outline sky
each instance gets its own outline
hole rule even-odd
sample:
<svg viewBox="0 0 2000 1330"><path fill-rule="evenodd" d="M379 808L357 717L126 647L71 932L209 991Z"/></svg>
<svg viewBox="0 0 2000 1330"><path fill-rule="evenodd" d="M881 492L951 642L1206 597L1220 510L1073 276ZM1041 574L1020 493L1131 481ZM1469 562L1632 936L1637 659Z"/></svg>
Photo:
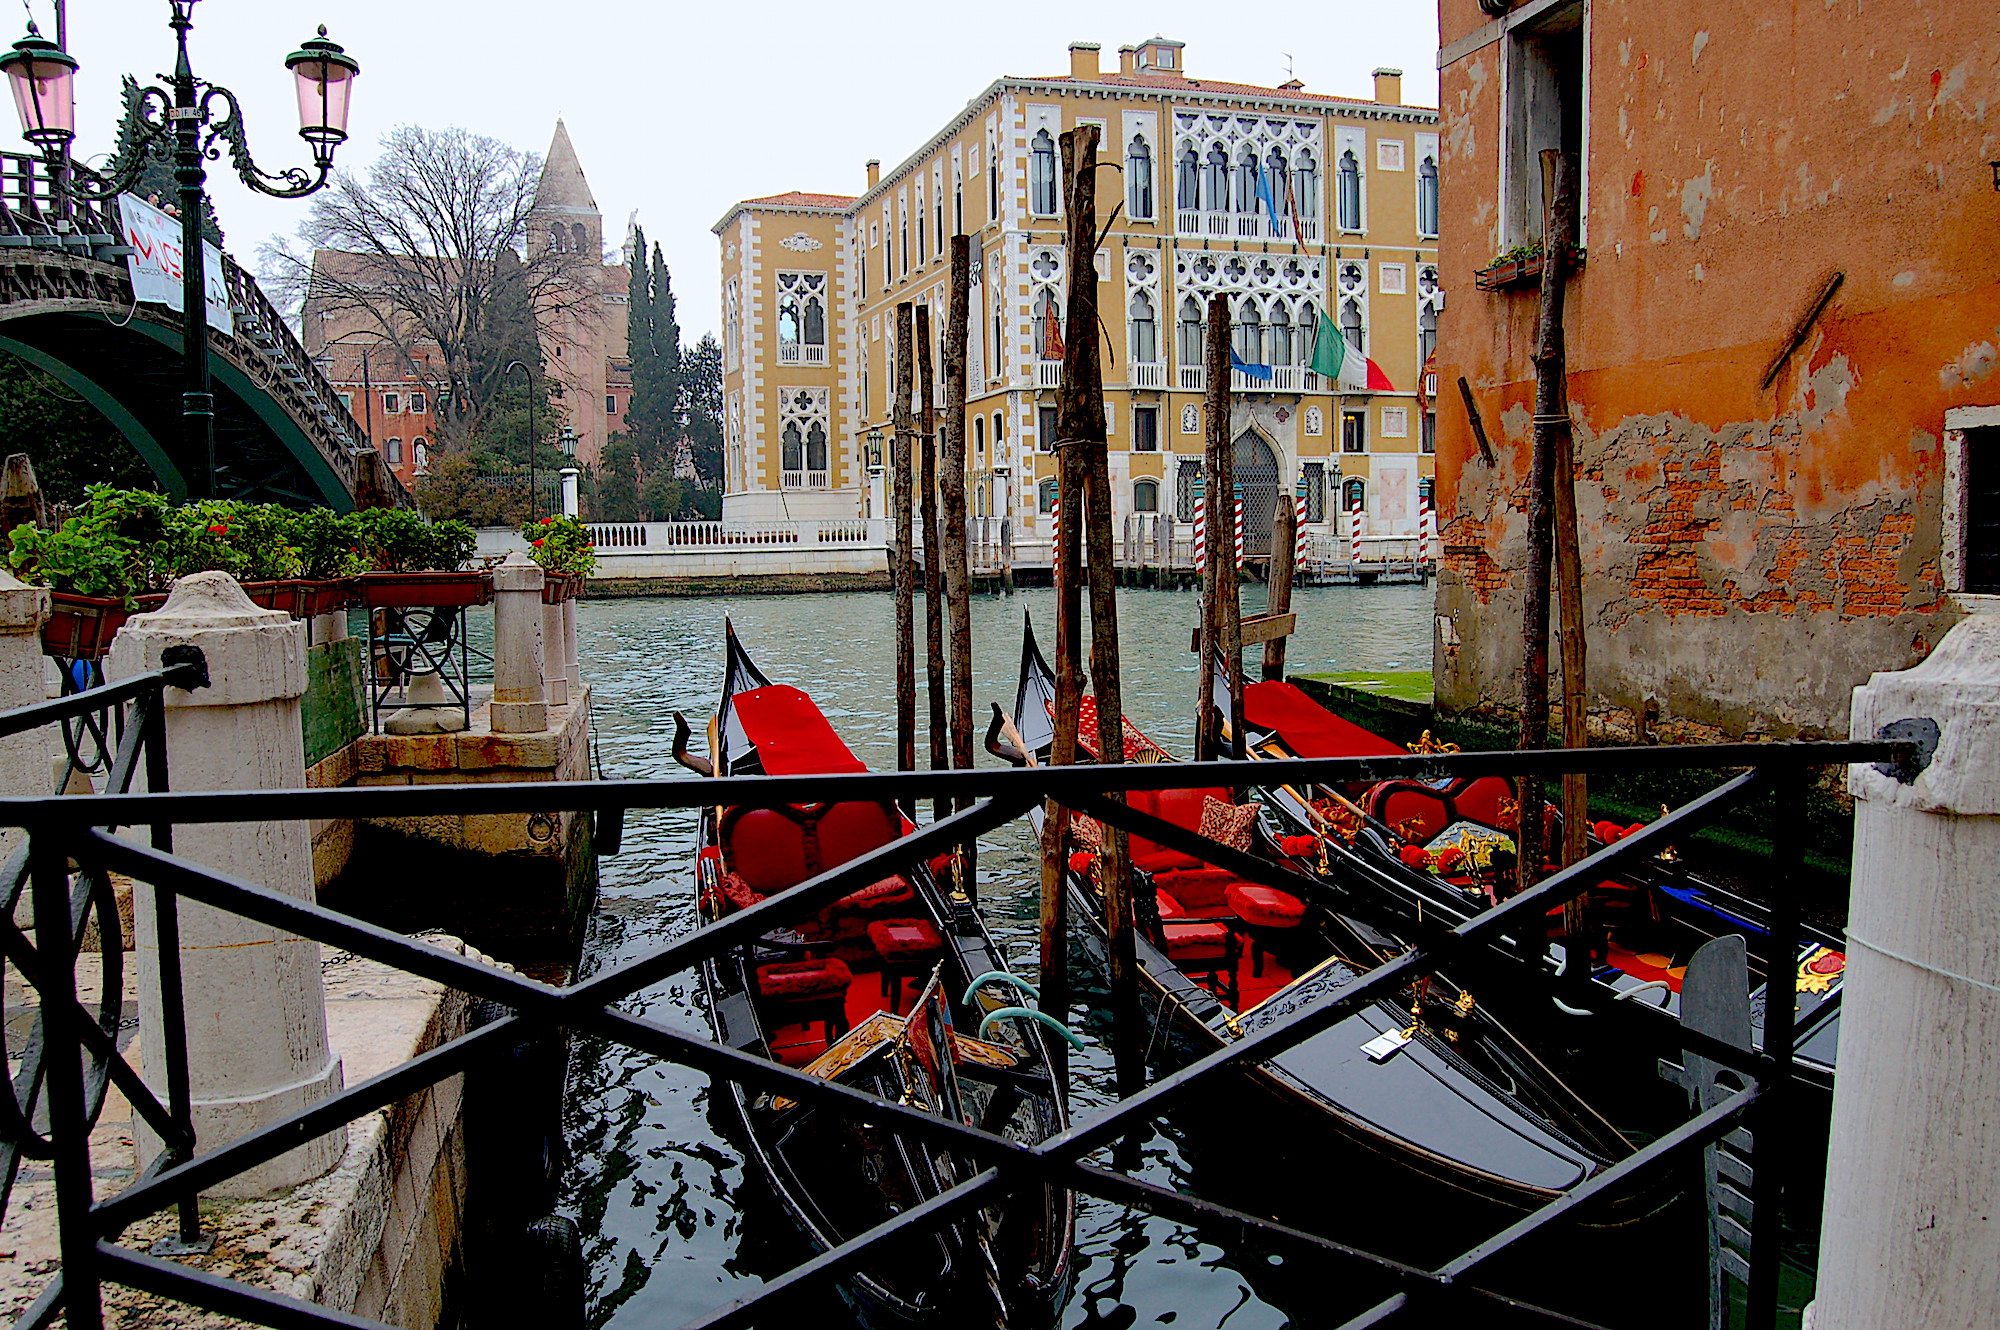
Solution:
<svg viewBox="0 0 2000 1330"><path fill-rule="evenodd" d="M1070 41L1099 42L1104 66L1116 68L1116 48L1158 33L1187 43L1186 68L1192 76L1270 85L1295 75L1312 91L1367 99L1375 66L1402 68L1406 103L1435 106L1436 0L1337 0L1268 4L1252 9L1161 0L1140 7L1079 0L1021 11L956 4L656 3L652 0L567 6L483 0L198 0L192 42L194 72L238 94L258 164L268 171L308 162L284 58L322 24L362 65L349 132L336 167L365 174L380 137L398 124L464 128L543 154L558 116L565 119L615 247L633 211L672 268L684 341L718 327L718 247L710 229L736 200L792 190L860 194L868 157L894 167L999 76L1067 73ZM76 156L100 163L113 147L121 73L152 82L173 67L167 0L69 0L69 51L79 61ZM251 267L264 240L294 233L310 202L263 199L240 185L224 160L209 167L216 206L232 252ZM39 22L52 37L55 0L11 0Z"/></svg>

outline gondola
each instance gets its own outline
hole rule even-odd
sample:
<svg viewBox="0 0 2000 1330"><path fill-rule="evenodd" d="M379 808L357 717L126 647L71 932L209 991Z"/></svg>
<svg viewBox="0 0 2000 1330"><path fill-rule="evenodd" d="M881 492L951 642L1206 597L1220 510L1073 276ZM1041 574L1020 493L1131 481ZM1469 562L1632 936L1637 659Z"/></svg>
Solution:
<svg viewBox="0 0 2000 1330"><path fill-rule="evenodd" d="M1240 1114L1272 1137L1325 1143L1329 1135L1363 1146L1391 1187L1426 1178L1458 1201L1478 1200L1511 1212L1536 1207L1630 1154L1633 1147L1465 992L1436 977L1370 1006L1248 1071L1251 1081L1282 1109L1282 1119L1266 1120L1247 1107ZM1332 908L1329 893L1302 871L1294 893L1254 884L1136 836L1131 839L1139 980L1151 1030L1176 1030L1186 1052L1198 1056L1315 1004L1406 949L1400 941ZM1132 793L1133 806L1191 830L1220 835L1278 864L1287 863L1255 814L1238 805L1234 791L1217 788ZM1045 760L1053 738L1054 677L1027 625L1011 735L988 734L988 749L1017 761ZM1101 962L1108 942L1090 852L1075 853L1066 871L1070 912L1087 949ZM1170 757L1126 718L1123 723L1128 760L1165 761ZM1623 1198L1608 1223L1635 1217L1643 1198ZM1081 726L1088 747L1095 747L1094 706Z"/></svg>
<svg viewBox="0 0 2000 1330"><path fill-rule="evenodd" d="M1352 787L1299 789L1275 783L1266 790L1270 805L1296 835L1303 865L1348 890L1363 892L1407 916L1453 926L1495 903L1511 870L1518 810L1506 779L1487 776L1445 781L1394 780ZM1679 1019L1681 981L1692 954L1704 943L1727 934L1766 935L1768 912L1763 905L1690 874L1678 860L1655 857L1620 869L1589 892L1588 913L1598 936L1589 967L1591 980L1609 994L1674 1021ZM1405 754L1408 750L1328 711L1290 682L1260 681L1244 688L1245 748L1251 758L1338 757ZM1797 995L1795 1080L1831 1093L1837 1047L1844 940L1805 924L1792 977ZM1752 1038L1761 1045L1764 976L1753 947ZM1598 822L1589 833L1597 848L1639 829ZM1544 957L1551 969L1561 968L1565 954L1552 916ZM1566 1016L1587 1016L1581 1009L1557 1006Z"/></svg>
<svg viewBox="0 0 2000 1330"><path fill-rule="evenodd" d="M724 1045L1019 1140L1038 1141L1063 1130L1066 1120L1037 1013L1016 1003L1033 990L1005 973L1004 958L964 896L946 890L929 864L915 864L708 962L702 971L713 1034ZM991 1208L888 1244L844 1281L842 1293L864 1323L873 1327L1048 1326L1056 1323L1073 1279L1074 1195L1062 1188L1027 1184ZM812 1246L823 1252L937 1195L980 1169L967 1159L884 1127L728 1083L751 1163ZM892 804L854 800L766 809L741 806L704 809L697 869L697 926L705 926L914 831ZM727 671L719 710L709 733L712 762L687 754L682 720L676 757L703 774L837 774L865 772L806 692L765 679L726 623Z"/></svg>

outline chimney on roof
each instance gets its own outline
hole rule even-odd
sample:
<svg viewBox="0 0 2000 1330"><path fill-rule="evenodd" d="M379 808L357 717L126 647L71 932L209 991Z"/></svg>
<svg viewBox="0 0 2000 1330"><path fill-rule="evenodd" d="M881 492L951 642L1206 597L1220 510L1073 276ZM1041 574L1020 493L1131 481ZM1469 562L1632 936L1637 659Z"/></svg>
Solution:
<svg viewBox="0 0 2000 1330"><path fill-rule="evenodd" d="M869 159L866 164L866 173L867 187L872 190L879 184L881 169L880 159Z"/></svg>
<svg viewBox="0 0 2000 1330"><path fill-rule="evenodd" d="M1134 72L1137 52L1137 48L1132 45L1118 47L1119 63L1119 73L1128 75Z"/></svg>
<svg viewBox="0 0 2000 1330"><path fill-rule="evenodd" d="M1373 71L1374 87L1374 99L1376 103L1386 105L1402 105L1401 81L1403 70L1379 66Z"/></svg>
<svg viewBox="0 0 2000 1330"><path fill-rule="evenodd" d="M1279 85L1280 90L1295 91L1303 90L1304 86L1303 81L1295 77Z"/></svg>
<svg viewBox="0 0 2000 1330"><path fill-rule="evenodd" d="M1070 63L1070 78L1082 80L1094 80L1100 75L1099 58L1100 47L1098 43L1084 42L1072 42L1068 47Z"/></svg>

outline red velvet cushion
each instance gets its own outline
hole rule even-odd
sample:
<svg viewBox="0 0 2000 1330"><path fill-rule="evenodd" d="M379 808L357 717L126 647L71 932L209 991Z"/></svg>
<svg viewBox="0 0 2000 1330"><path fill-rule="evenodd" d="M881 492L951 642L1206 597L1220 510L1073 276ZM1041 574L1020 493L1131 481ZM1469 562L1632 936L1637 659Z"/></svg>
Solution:
<svg viewBox="0 0 2000 1330"><path fill-rule="evenodd" d="M896 875L878 881L834 901L826 910L829 915L850 914L879 914L885 911L900 909L915 900L914 889L905 877Z"/></svg>
<svg viewBox="0 0 2000 1330"><path fill-rule="evenodd" d="M891 812L878 803L851 801L833 804L822 811L816 821L819 861L813 871L823 872L851 861L896 839L899 833L898 825Z"/></svg>
<svg viewBox="0 0 2000 1330"><path fill-rule="evenodd" d="M1450 821L1449 810L1443 798L1435 791L1407 786L1399 786L1378 792L1370 802L1370 813L1412 844L1424 844L1444 830Z"/></svg>
<svg viewBox="0 0 2000 1330"><path fill-rule="evenodd" d="M1202 921L1187 921L1163 925L1165 949L1170 959L1179 965L1227 960L1230 934L1225 924Z"/></svg>
<svg viewBox="0 0 2000 1330"><path fill-rule="evenodd" d="M844 994L853 977L849 967L838 958L778 962L759 966L757 970L758 989L763 996L781 1001L806 1001L833 998Z"/></svg>
<svg viewBox="0 0 2000 1330"><path fill-rule="evenodd" d="M1155 886L1171 895L1189 911L1224 907L1226 890L1230 884L1240 880L1226 870L1207 868L1194 868L1162 873L1155 876Z"/></svg>
<svg viewBox="0 0 2000 1330"><path fill-rule="evenodd" d="M1132 806L1190 831L1199 831L1206 797L1230 803L1230 792L1225 788L1212 787L1189 790L1133 791L1128 796ZM1130 838L1131 861L1135 867L1151 872L1199 866L1201 861L1135 835Z"/></svg>
<svg viewBox="0 0 2000 1330"><path fill-rule="evenodd" d="M1298 926L1306 909L1303 902L1290 894L1273 888L1239 882L1227 888L1226 899L1233 912L1248 924L1269 928L1288 928Z"/></svg>
<svg viewBox="0 0 2000 1330"><path fill-rule="evenodd" d="M783 813L769 809L751 809L738 814L730 825L724 847L727 863L754 889L768 895L793 887L811 875L807 870L803 827Z"/></svg>
<svg viewBox="0 0 2000 1330"><path fill-rule="evenodd" d="M868 939L884 960L897 961L932 955L942 950L943 941L930 921L918 919L885 919L872 922L867 929Z"/></svg>
<svg viewBox="0 0 2000 1330"><path fill-rule="evenodd" d="M1497 829L1511 832L1516 829L1518 819L1514 812L1515 802L1511 788L1505 778L1494 776L1476 778L1453 792L1452 803L1460 817Z"/></svg>
<svg viewBox="0 0 2000 1330"><path fill-rule="evenodd" d="M1158 916L1163 921L1185 918L1187 912L1171 894L1162 889L1156 891L1156 900Z"/></svg>

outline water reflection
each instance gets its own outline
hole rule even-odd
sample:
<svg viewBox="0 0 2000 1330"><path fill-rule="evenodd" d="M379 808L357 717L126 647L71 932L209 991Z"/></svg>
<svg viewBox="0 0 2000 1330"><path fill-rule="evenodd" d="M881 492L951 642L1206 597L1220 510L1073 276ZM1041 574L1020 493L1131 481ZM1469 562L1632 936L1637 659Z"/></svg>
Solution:
<svg viewBox="0 0 2000 1330"><path fill-rule="evenodd" d="M705 1077L647 1056L586 1039L574 1057L566 1126L573 1158L564 1202L583 1228L591 1277L591 1325L628 1328L678 1325L739 1296L802 1257L795 1239L759 1204ZM770 678L808 689L858 756L879 769L894 761L893 604L885 595L584 602L579 608L580 655L593 692L600 765L611 778L686 777L671 758L672 712L681 709L700 725L717 700L725 612ZM1077 1221L1080 1276L1064 1325L1109 1328L1162 1325L1256 1330L1323 1320L1325 1307L1287 1295L1278 1259L1191 1227L1084 1198ZM645 953L685 930L690 920L694 814L674 811L631 815L620 855L602 862L602 897L586 948L585 973ZM1432 601L1426 587L1304 589L1295 600L1301 624L1288 661L1293 672L1428 667ZM1126 591L1119 597L1125 692L1129 714L1170 748L1185 752L1191 740L1197 661L1188 648L1197 602L1188 592ZM1035 972L1036 907L1032 860L1019 826L1003 828L981 841L982 900L996 939L1023 973ZM973 601L975 710L1013 699L1023 610L1052 626L1053 593L1032 592ZM681 976L629 999L624 1009L706 1035L695 981ZM1171 1121L1139 1148L1140 1177L1193 1191L1184 1147ZM1113 1098L1108 1057L1095 1039L1076 1065L1073 1103L1080 1118ZM830 1300L815 1301L815 1323L840 1325ZM1261 588L1248 588L1245 613L1261 609Z"/></svg>

